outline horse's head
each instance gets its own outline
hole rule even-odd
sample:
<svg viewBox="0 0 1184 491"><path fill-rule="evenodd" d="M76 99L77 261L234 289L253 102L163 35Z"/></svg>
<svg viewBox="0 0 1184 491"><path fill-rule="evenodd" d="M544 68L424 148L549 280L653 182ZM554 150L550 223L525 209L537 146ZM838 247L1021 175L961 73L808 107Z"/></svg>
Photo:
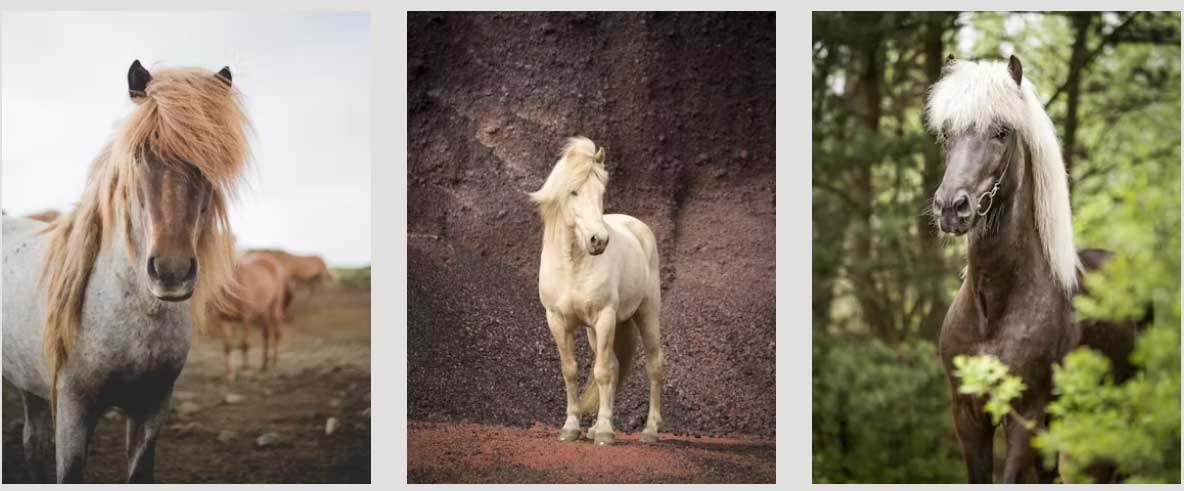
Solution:
<svg viewBox="0 0 1184 491"><path fill-rule="evenodd" d="M1019 139L1014 122L1005 117L994 117L989 111L973 106L979 96L972 94L962 94L963 99L952 104L962 103L975 109L974 119L968 122L963 115L936 123L943 126L939 131L945 143L946 151L944 177L933 198L932 209L936 224L942 232L960 235L973 228L979 218L986 215L995 204L996 197L1008 169L1008 163L1014 158L1019 146ZM1012 56L1007 68L1012 88L1018 88L1022 82L1022 67L1018 59ZM1013 93L1005 90L998 94L990 94L989 97L1015 98L1017 102L1023 97L1017 89ZM947 63L953 63L952 55Z"/></svg>
<svg viewBox="0 0 1184 491"><path fill-rule="evenodd" d="M201 242L209 228L217 226L218 218L210 212L222 206L220 195L201 167L167 148L155 148L150 140L140 148L134 167L134 201L142 235L138 239L145 253L141 257L149 291L159 299L167 301L182 301L192 297L200 268ZM136 60L128 71L129 94L136 103L144 103L155 88L152 75ZM218 83L230 88L232 75L227 67L216 74L207 73L208 80L176 78L167 83ZM192 92L209 91L208 86ZM183 139L202 135L183 135ZM202 100L190 101L200 106ZM180 92L184 88L172 87Z"/></svg>
<svg viewBox="0 0 1184 491"><path fill-rule="evenodd" d="M604 252L608 244L609 236L603 216L603 197L606 187L604 182L591 173L588 177L572 187L565 208L566 221L574 228L578 241L590 255L598 255ZM593 164L603 170L605 156L603 148L599 148L593 156Z"/></svg>
<svg viewBox="0 0 1184 491"><path fill-rule="evenodd" d="M562 220L564 225L573 230L579 244L589 255L600 255L608 246L609 236L603 215L603 197L606 189L607 175L605 168L605 153L603 148L597 149L591 140L582 137L570 139L563 153L563 158L555 167L541 189L530 196L552 219Z"/></svg>

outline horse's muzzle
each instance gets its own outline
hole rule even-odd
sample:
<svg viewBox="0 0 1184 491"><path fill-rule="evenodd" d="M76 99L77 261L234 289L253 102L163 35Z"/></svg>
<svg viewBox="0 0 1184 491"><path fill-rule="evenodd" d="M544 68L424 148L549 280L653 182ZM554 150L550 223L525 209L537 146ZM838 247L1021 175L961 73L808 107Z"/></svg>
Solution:
<svg viewBox="0 0 1184 491"><path fill-rule="evenodd" d="M940 197L935 197L934 204L934 212L938 219L939 230L944 233L959 235L966 233L971 228L974 215L973 206L970 201L969 194L965 191L959 191L954 195L953 199L945 200Z"/></svg>

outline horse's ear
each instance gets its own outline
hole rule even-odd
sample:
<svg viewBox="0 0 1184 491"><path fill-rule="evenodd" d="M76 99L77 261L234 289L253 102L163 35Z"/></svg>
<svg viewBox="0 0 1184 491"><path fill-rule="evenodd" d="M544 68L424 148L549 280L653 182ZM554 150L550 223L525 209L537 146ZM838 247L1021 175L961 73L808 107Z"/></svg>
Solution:
<svg viewBox="0 0 1184 491"><path fill-rule="evenodd" d="M1022 65L1019 59L1015 55L1011 55L1009 60L1008 67L1010 73L1013 79L1018 85L1022 86Z"/></svg>
<svg viewBox="0 0 1184 491"><path fill-rule="evenodd" d="M128 71L128 78L129 94L132 99L134 99L146 96L146 85L150 82L152 77L148 70L143 67L138 59L134 60Z"/></svg>
<svg viewBox="0 0 1184 491"><path fill-rule="evenodd" d="M603 164L605 161L605 155L604 148L600 147L597 151L594 156L594 160L599 164Z"/></svg>
<svg viewBox="0 0 1184 491"><path fill-rule="evenodd" d="M945 64L950 64L956 60L955 56L951 53L946 57Z"/></svg>
<svg viewBox="0 0 1184 491"><path fill-rule="evenodd" d="M232 75L229 67L223 67L216 75L217 78L224 83L229 87L232 86Z"/></svg>

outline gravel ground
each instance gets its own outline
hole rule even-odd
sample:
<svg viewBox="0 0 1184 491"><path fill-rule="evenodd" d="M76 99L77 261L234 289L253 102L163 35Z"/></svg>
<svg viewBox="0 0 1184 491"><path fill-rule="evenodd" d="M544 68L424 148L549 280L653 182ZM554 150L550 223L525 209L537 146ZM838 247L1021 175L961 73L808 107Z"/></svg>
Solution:
<svg viewBox="0 0 1184 491"><path fill-rule="evenodd" d="M413 423L409 429L409 442L408 483L709 483L771 483L775 481L775 455L773 442L765 440L744 440L732 438L673 437L656 444L640 444L636 434L620 435L614 447L599 447L586 440L575 442L560 442L555 437L559 428L539 425L526 429L470 424L455 425L451 424Z"/></svg>

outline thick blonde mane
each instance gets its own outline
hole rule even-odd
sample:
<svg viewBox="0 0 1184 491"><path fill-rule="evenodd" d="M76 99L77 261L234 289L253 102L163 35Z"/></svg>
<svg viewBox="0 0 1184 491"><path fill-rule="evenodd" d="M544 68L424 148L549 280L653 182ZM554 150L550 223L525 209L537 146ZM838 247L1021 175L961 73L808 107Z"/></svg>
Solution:
<svg viewBox="0 0 1184 491"><path fill-rule="evenodd" d="M541 188L537 191L529 194L532 201L538 205L545 221L549 221L551 217L557 216L565 204L571 192L578 189L590 178L596 178L603 185L607 185L608 175L602 161L596 161L596 145L587 137L574 137L569 139L561 151L561 156Z"/></svg>
<svg viewBox="0 0 1184 491"><path fill-rule="evenodd" d="M79 329L90 274L101 249L111 241L113 232L122 226L130 261L135 261L137 253L133 236L132 209L136 199L137 168L149 154L166 161L190 163L212 184L213 192L206 223L199 231L197 250L200 271L190 303L191 318L201 330L211 309L227 304L226 288L232 280L234 250L226 208L250 156L245 134L249 128L239 93L209 70L177 68L154 72L143 97L133 99L139 106L120 126L115 135L91 165L86 188L76 208L53 223L47 231L51 236L42 277L47 286L45 329L45 353L52 377L51 400L56 403L57 380Z"/></svg>
<svg viewBox="0 0 1184 491"><path fill-rule="evenodd" d="M930 89L928 104L928 126L940 138L966 132L985 132L1000 124L1005 124L1015 129L1029 151L1032 162L1037 232L1052 273L1067 296L1076 289L1077 273L1080 265L1073 237L1067 175L1054 127L1031 83L1025 77L1019 87L1012 78L1005 62L955 60L947 65L940 81Z"/></svg>

